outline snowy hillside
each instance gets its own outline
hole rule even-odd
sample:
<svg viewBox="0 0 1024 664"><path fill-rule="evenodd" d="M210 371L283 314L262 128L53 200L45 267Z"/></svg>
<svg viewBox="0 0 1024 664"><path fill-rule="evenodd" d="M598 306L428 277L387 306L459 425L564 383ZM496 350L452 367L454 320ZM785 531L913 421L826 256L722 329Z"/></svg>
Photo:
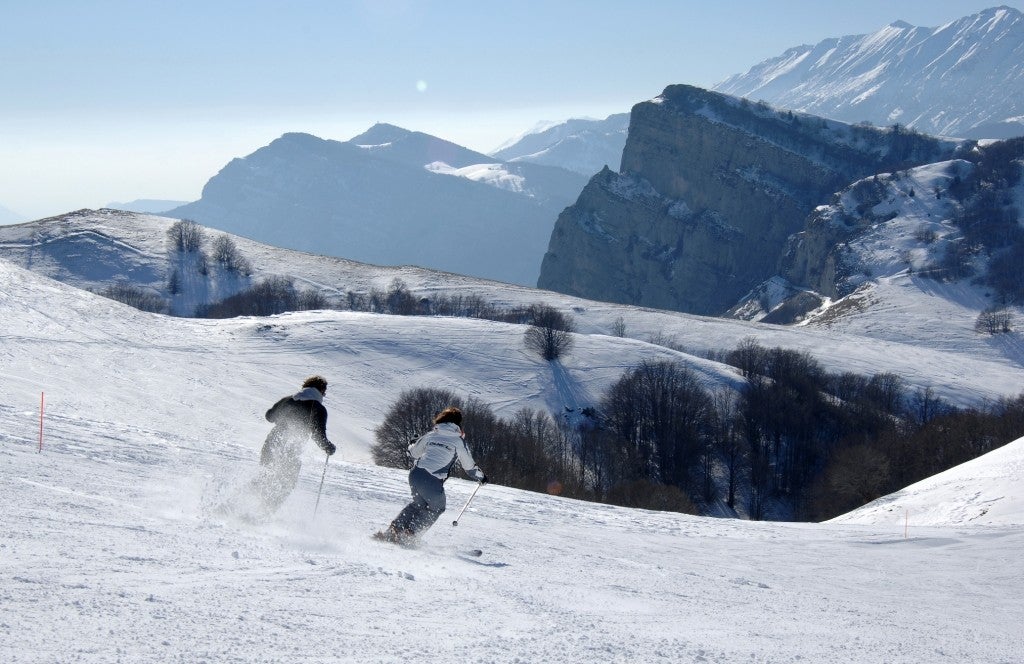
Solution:
<svg viewBox="0 0 1024 664"><path fill-rule="evenodd" d="M882 525L902 522L906 525L912 521L915 526L973 525L984 526L1002 526L1024 523L1024 495L1021 490L1021 480L1024 475L1024 437L978 458L914 484L896 493L886 496L832 521L836 523Z"/></svg>
<svg viewBox="0 0 1024 664"><path fill-rule="evenodd" d="M551 407L596 393L624 366L645 357L674 356L695 366L705 381L733 381L719 366L629 339L584 335L560 375L522 350L517 326L463 319L400 318L332 311L291 314L268 319L190 320L142 313L0 261L0 492L4 497L0 551L0 660L14 664L81 662L485 661L490 662L785 662L908 663L1014 662L1024 648L1021 509L993 511L982 521L951 507L928 525L909 522L785 524L702 518L592 504L487 485L455 527L450 523L473 487L461 479L448 481L449 508L418 550L397 549L368 538L400 510L408 495L404 472L368 465L365 448L394 394L421 381L479 396L504 412L529 404ZM255 526L216 516L213 508L253 472L266 425L262 410L313 370L328 375L329 435L341 448L328 464L308 445L299 486L272 522ZM1019 441L974 463L996 462L1003 471L989 486L983 472L949 476L941 497L970 506L977 491L1020 504L1022 448ZM719 343L735 329L761 332L759 325L634 311L630 327L679 321L676 330ZM797 329L787 336L876 362L873 347ZM963 373L985 376L974 388L1010 380L984 361L946 356ZM925 365L943 353L878 343L886 357ZM576 300L588 330L621 308L586 308ZM46 391L43 448L39 451L40 393ZM458 554L469 547L483 549L479 559ZM525 290L495 291L505 297L524 297Z"/></svg>
<svg viewBox="0 0 1024 664"><path fill-rule="evenodd" d="M446 294L474 295L501 308L544 302L572 315L580 333L600 340L611 334L619 318L624 322L626 340L607 338L607 342L643 345L652 340L685 349L695 358L732 349L751 336L767 347L779 346L809 352L830 372L848 371L868 375L887 371L902 375L911 389L932 387L938 395L954 404L973 405L1024 392L1024 344L997 345L973 333L974 317L965 310L957 317L938 318L932 337L886 338L804 327L794 328L696 316L586 300L545 291L416 268L386 268L272 247L235 237L240 253L253 264L253 282L273 275L291 277L299 287L319 289L333 306L344 306L346 291L386 290L397 277L418 297L430 297ZM167 231L172 219L111 211L84 211L49 220L0 228L0 258L80 288L100 289L113 278L129 278L157 290L167 288ZM897 308L878 309L873 329L913 329L914 321ZM401 326L462 325L493 325L478 321L415 318L394 320ZM352 316L373 328L381 317L338 313L291 315L296 316ZM519 353L521 331L508 333L509 353ZM227 324L255 330L262 323L236 321ZM194 325L201 329L210 322L169 321L167 325ZM363 449L371 440L365 432L360 438ZM608 364L617 368L629 364L616 359ZM590 389L590 397L599 397L600 389ZM557 411L563 405L553 401L552 406Z"/></svg>
<svg viewBox="0 0 1024 664"><path fill-rule="evenodd" d="M942 279L936 270L951 243L962 241L963 231L952 221L963 207L948 193L951 182L970 173L973 164L957 160L914 168L895 174L883 174L847 188L835 205L819 208L817 214L828 223L842 223L840 219L874 219L870 223L862 222L863 229L841 243L841 289L849 295L826 303L806 316L802 324L876 339L963 349L972 348L977 352L995 351L1008 358L1019 358L1023 342L1020 330L1000 335L981 334L974 328L981 311L1001 305L993 287L978 284L976 278ZM1019 185L1004 194L1012 200L1024 201L1024 186ZM866 203L855 193L871 187L872 199ZM1010 306L1009 311L1020 320L1024 320L1024 309ZM984 253L976 258L979 274L984 272ZM764 310L753 319L763 319Z"/></svg>
<svg viewBox="0 0 1024 664"><path fill-rule="evenodd" d="M879 125L904 124L927 134L979 138L1004 138L1024 134L1024 71L1018 64L1024 60L1024 15L1012 8L1003 6L985 10L935 28L915 27L899 20L871 34L831 38L814 45L797 46L779 56L759 64L714 86L717 91L848 122L869 121Z"/></svg>
<svg viewBox="0 0 1024 664"><path fill-rule="evenodd" d="M523 347L523 326L465 318L401 317L338 311L302 312L266 318L238 318L222 321L184 319L144 313L107 299L49 280L0 260L0 336L3 340L5 381L0 386L0 408L15 408L45 391L48 412L59 419L61 413L78 413L89 419L111 422L122 428L174 435L184 412L198 416L190 426L201 439L256 450L267 430L262 414L278 397L291 393L306 374L323 373L331 383L329 434L344 445L346 458L367 462L375 428L400 391L412 387L438 387L481 399L505 417L526 406L552 413L592 404L624 370L646 359L671 358L684 360L699 372L708 386L737 386L739 377L729 367L650 344L602 335L581 336L572 354L556 369Z"/></svg>

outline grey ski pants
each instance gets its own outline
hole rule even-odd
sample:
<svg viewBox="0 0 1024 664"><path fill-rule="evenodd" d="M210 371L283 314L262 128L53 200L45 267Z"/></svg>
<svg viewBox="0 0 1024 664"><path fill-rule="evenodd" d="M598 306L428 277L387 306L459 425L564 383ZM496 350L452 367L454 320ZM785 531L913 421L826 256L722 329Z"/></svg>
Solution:
<svg viewBox="0 0 1024 664"><path fill-rule="evenodd" d="M443 485L443 481L422 468L414 467L409 475L409 483L413 499L399 514L391 524L397 530L419 533L431 527L445 510L446 506L446 498Z"/></svg>

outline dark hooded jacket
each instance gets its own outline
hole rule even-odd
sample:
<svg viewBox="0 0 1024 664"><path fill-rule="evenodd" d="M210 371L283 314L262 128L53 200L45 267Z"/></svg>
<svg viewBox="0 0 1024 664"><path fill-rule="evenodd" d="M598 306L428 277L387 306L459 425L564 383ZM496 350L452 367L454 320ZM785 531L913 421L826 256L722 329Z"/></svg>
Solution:
<svg viewBox="0 0 1024 664"><path fill-rule="evenodd" d="M311 436L316 444L327 453L334 452L334 446L328 439L326 433L327 411L321 402L323 394L314 387L307 387L296 394L282 398L267 411L265 417L275 425L267 437L261 452L261 463L265 465L283 457L297 458L301 451L301 447L307 436Z"/></svg>

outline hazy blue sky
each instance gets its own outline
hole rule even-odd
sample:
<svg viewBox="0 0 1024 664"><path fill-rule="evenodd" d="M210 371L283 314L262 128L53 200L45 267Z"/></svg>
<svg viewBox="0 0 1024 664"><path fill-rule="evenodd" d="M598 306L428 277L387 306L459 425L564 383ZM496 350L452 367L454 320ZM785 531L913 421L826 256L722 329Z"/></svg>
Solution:
<svg viewBox="0 0 1024 664"><path fill-rule="evenodd" d="M347 140L379 120L430 133L486 153L539 121L627 112L634 103L656 96L669 84L686 83L708 87L792 46L843 35L872 32L897 19L932 27L1001 3L964 0L690 0L634 2L594 0L361 0L224 1L10 0L0 14L0 204L31 219L136 198L197 199L205 182L232 158L248 154L288 131L308 132L324 138ZM1020 9L1024 2L1003 3Z"/></svg>

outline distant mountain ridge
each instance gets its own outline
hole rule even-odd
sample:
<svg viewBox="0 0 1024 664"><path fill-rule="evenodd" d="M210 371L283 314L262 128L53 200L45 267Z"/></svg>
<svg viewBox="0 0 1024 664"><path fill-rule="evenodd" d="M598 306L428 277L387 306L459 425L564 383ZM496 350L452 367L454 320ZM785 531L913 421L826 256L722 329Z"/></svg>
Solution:
<svg viewBox="0 0 1024 664"><path fill-rule="evenodd" d="M606 166L618 171L629 123L629 113L613 114L604 120L572 119L525 135L492 153L492 157L511 162L526 162L556 166L589 176L598 172Z"/></svg>
<svg viewBox="0 0 1024 664"><path fill-rule="evenodd" d="M899 20L871 34L828 38L815 45L794 46L775 58L768 59L713 86L712 90L851 123L866 121L883 126L901 123L928 134L972 138L1007 138L1024 134L1024 72L1017 64L1024 60L1024 27L1019 10L1003 6L969 15L938 28L921 28ZM609 116L606 120L569 120L526 133L491 154L504 160L546 163L592 175L605 165L617 172L628 129L628 113Z"/></svg>
<svg viewBox="0 0 1024 664"><path fill-rule="evenodd" d="M794 47L714 86L713 90L753 100L764 100L772 105L854 123L866 120L879 125L904 124L927 134L972 138L1004 138L1024 134L1024 42L1024 14L1013 8L1001 5L961 18L936 28L916 27L899 20L873 33L826 39L817 44Z"/></svg>
<svg viewBox="0 0 1024 664"><path fill-rule="evenodd" d="M298 133L287 134L244 158L235 158L206 184L200 200L171 210L167 214L274 245L382 265L415 265L524 285L534 285L556 215L577 196L586 178L562 169L532 164L505 164L442 139L381 123L346 143Z"/></svg>

